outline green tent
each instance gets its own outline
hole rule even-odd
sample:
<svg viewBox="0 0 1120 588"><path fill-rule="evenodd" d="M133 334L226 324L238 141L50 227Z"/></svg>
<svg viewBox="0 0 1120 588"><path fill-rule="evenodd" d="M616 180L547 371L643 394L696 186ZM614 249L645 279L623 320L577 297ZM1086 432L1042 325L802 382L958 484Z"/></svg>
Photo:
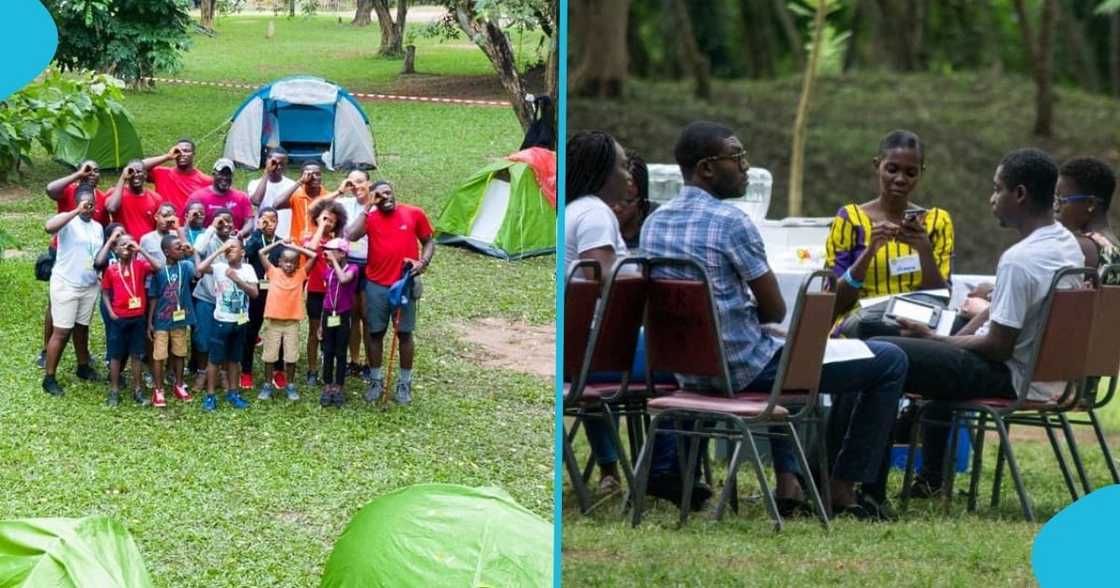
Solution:
<svg viewBox="0 0 1120 588"><path fill-rule="evenodd" d="M502 160L484 167L472 176L454 192L435 223L438 243L467 245L481 252L504 259L514 259L555 252L556 210L543 193L532 168L527 163Z"/></svg>
<svg viewBox="0 0 1120 588"><path fill-rule="evenodd" d="M322 588L368 588L409 586L444 587L552 587L553 531L552 525L518 504L503 490L495 488L475 488L446 484L420 484L400 489L371 501L356 514L338 540L324 570L321 584Z"/></svg>
<svg viewBox="0 0 1120 588"><path fill-rule="evenodd" d="M27 588L50 587L84 587L88 586L130 588L146 588L152 585L142 557L129 532L115 520L102 516L92 516L80 519L53 518L0 521L0 586Z"/></svg>
<svg viewBox="0 0 1120 588"><path fill-rule="evenodd" d="M59 132L56 136L55 158L76 169L83 161L91 159L97 162L102 169L121 169L131 160L143 157L140 139L130 115L122 106L114 106L107 112L98 113L83 121L81 130L77 128Z"/></svg>

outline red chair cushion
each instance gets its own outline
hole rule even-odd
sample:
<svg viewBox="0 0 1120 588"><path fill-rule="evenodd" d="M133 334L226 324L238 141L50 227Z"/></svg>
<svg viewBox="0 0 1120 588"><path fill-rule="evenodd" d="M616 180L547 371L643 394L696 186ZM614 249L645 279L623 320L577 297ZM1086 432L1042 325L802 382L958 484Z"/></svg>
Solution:
<svg viewBox="0 0 1120 588"><path fill-rule="evenodd" d="M728 414L744 417L759 416L765 409L768 403L758 401L757 396L751 393L743 394L738 394L733 398L706 395L694 392L678 391L669 395L655 398L650 400L647 405L650 410L658 411L667 410L682 410ZM788 410L781 406L775 406L772 413L772 419L783 419L789 415Z"/></svg>

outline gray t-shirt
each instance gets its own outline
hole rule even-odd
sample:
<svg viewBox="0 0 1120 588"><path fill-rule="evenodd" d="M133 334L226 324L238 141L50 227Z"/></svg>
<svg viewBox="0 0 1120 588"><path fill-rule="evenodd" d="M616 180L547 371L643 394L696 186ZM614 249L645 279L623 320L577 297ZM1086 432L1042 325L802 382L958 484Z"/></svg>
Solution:
<svg viewBox="0 0 1120 588"><path fill-rule="evenodd" d="M1074 235L1058 222L1038 229L1005 251L999 261L990 310L990 320L977 330L977 335L986 335L992 322L1020 330L1012 356L1005 362L1011 373L1014 387L1021 398L1024 393L1026 371L1033 345L1040 336L1043 321L1042 306L1055 274L1062 269L1085 266L1084 255ZM1035 382L1026 394L1029 400L1049 400L1061 395L1063 387L1061 383L1043 383ZM1066 287L1076 284L1078 277L1070 277L1061 286Z"/></svg>
<svg viewBox="0 0 1120 588"><path fill-rule="evenodd" d="M161 263L166 263L166 259L162 249L162 241L165 235L153 230L142 237L139 243L139 247Z"/></svg>
<svg viewBox="0 0 1120 588"><path fill-rule="evenodd" d="M208 228L198 236L192 245L197 252L200 261L204 260L220 248L223 243L212 228ZM215 280L212 272L204 274L193 290L193 297L211 304L215 303ZM224 262L223 256L213 263Z"/></svg>

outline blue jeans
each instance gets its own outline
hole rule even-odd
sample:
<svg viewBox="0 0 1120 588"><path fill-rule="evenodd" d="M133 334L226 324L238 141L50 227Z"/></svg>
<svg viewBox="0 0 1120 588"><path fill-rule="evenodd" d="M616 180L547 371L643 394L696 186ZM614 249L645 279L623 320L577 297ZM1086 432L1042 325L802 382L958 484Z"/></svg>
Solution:
<svg viewBox="0 0 1120 588"><path fill-rule="evenodd" d="M852 482L873 482L879 477L888 440L894 425L908 367L908 357L898 346L880 341L867 341L875 358L828 364L822 367L820 393L830 395L834 402L844 399L847 409L832 417L844 420L830 424L829 444L838 449L832 471L832 478ZM671 474L677 468L676 441L672 436L660 435L654 445L652 476ZM770 442L775 473L796 473L800 471L792 443L784 437L773 437ZM769 391L775 380L781 355L779 351L746 389L752 391Z"/></svg>

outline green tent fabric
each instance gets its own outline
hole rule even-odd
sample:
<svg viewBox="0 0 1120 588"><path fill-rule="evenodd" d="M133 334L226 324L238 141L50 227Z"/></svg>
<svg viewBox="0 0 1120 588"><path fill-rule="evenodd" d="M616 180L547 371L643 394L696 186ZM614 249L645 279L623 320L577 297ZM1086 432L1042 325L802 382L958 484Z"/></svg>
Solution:
<svg viewBox="0 0 1120 588"><path fill-rule="evenodd" d="M82 122L82 128L59 132L56 136L55 158L60 161L75 168L83 161L91 159L97 162L102 169L121 169L131 160L143 157L140 139L130 115L123 107L113 107L110 112L103 112Z"/></svg>
<svg viewBox="0 0 1120 588"><path fill-rule="evenodd" d="M371 501L356 514L338 540L324 570L321 584L322 588L364 588L409 586L438 587L552 587L553 526L518 504L503 490L496 488L475 488L446 484L421 484L400 489Z"/></svg>
<svg viewBox="0 0 1120 588"><path fill-rule="evenodd" d="M436 221L437 243L463 244L490 255L504 259L514 259L555 252L556 212L543 195L531 168L524 163L501 160L488 165L474 174L454 192Z"/></svg>
<svg viewBox="0 0 1120 588"><path fill-rule="evenodd" d="M152 584L141 555L131 536L124 526L109 517L92 516L80 519L52 518L0 521L0 586L26 588L51 587L100 587L145 588Z"/></svg>

